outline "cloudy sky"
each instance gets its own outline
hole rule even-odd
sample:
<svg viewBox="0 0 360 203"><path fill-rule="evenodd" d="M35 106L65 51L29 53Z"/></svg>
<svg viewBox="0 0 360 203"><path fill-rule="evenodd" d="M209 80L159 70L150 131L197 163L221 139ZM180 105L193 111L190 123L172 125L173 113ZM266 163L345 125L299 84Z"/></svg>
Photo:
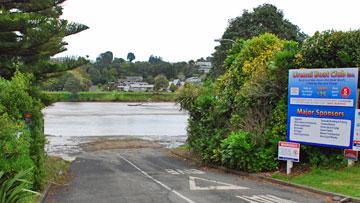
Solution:
<svg viewBox="0 0 360 203"><path fill-rule="evenodd" d="M64 13L63 18L88 25L91 29L65 39L69 43L68 50L60 55L78 55L83 56L88 55L94 60L101 52L112 51L115 57L125 58L128 52L134 52L137 60L147 60L151 54L162 57L166 61L184 61L210 56L217 44L214 40L221 37L228 24L228 20L241 15L244 9L250 10L259 5L265 3L273 4L283 11L286 18L298 26L306 33L311 35L316 31L332 29L340 30L359 29L360 25L360 0L270 0L266 1L260 0L89 0L67 0L64 4Z"/></svg>

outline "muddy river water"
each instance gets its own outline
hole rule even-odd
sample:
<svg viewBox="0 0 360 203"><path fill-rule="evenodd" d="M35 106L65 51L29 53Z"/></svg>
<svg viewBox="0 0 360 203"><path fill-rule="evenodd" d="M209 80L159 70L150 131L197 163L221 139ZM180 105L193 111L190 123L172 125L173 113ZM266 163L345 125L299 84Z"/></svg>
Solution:
<svg viewBox="0 0 360 203"><path fill-rule="evenodd" d="M101 138L138 138L158 141L167 147L174 147L183 143L186 139L186 131L188 115L173 103L122 103L82 102L76 103L68 102L64 103L60 102L52 105L44 109L45 121L45 134L47 135L48 143L46 147L48 154L61 156L64 158L70 159L80 152L79 144L89 142Z"/></svg>

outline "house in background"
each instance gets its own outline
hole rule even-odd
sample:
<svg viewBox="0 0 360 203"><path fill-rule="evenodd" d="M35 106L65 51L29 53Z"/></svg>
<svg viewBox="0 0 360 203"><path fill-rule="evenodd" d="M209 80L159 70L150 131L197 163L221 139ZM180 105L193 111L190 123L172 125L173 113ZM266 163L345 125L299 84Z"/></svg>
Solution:
<svg viewBox="0 0 360 203"><path fill-rule="evenodd" d="M181 80L180 79L176 79L174 80L169 82L169 87L173 84L177 86L178 87L182 86L181 85Z"/></svg>
<svg viewBox="0 0 360 203"><path fill-rule="evenodd" d="M152 92L154 89L154 85L149 84L145 83L147 84L131 84L129 87L129 91L136 92Z"/></svg>
<svg viewBox="0 0 360 203"><path fill-rule="evenodd" d="M197 64L196 65L200 66L199 67L199 71L205 73L209 73L212 65L211 62L205 61L202 62L200 61L195 63Z"/></svg>
<svg viewBox="0 0 360 203"><path fill-rule="evenodd" d="M126 92L130 91L135 92L142 92L153 91L154 89L154 85L151 85L146 82L143 82L143 77L141 76L127 76L126 78L118 80L118 84L117 86L118 90L122 91L126 91Z"/></svg>
<svg viewBox="0 0 360 203"><path fill-rule="evenodd" d="M185 81L185 83L201 83L201 79L197 77L189 77L191 78L187 78Z"/></svg>

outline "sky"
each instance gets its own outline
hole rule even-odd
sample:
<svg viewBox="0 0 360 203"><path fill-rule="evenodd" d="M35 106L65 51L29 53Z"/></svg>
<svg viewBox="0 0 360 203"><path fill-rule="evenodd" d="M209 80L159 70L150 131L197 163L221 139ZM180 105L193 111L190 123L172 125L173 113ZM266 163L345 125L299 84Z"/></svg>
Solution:
<svg viewBox="0 0 360 203"><path fill-rule="evenodd" d="M62 53L58 56L84 56L89 55L91 59L95 59L99 54L108 51L112 51L115 57L126 58L128 52L133 52L138 60L143 61L148 59L150 55L161 56L163 60L173 62L190 60L210 56L214 52L214 48L218 43L213 40L220 38L228 25L228 20L241 15L244 9L251 10L261 4L270 3L283 11L285 18L294 24L299 26L301 30L310 36L316 31L322 31L331 29L347 31L360 28L360 14L358 10L360 6L360 0L239 0L89 0L67 0L63 5L64 9L62 18L87 25L90 29L66 38L68 51Z"/></svg>

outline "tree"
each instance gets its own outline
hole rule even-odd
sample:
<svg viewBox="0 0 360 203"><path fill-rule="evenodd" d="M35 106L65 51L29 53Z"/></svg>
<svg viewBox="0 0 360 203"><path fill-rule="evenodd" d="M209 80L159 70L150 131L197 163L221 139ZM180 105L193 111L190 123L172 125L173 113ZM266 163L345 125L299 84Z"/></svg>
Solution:
<svg viewBox="0 0 360 203"><path fill-rule="evenodd" d="M122 58L114 58L113 63L117 64L121 64L125 62L126 61Z"/></svg>
<svg viewBox="0 0 360 203"><path fill-rule="evenodd" d="M127 57L128 61L133 62L131 61L135 60L135 56L134 53L130 52L127 54Z"/></svg>
<svg viewBox="0 0 360 203"><path fill-rule="evenodd" d="M302 45L301 51L298 56L298 60L301 67L312 68L326 68L349 67L360 67L360 30L355 30L353 31L344 32L342 31L331 31L317 32L311 37L306 40Z"/></svg>
<svg viewBox="0 0 360 203"><path fill-rule="evenodd" d="M67 91L68 91L74 94L81 91L82 90L81 83L79 79L72 75L71 75L67 80L64 85L64 90Z"/></svg>
<svg viewBox="0 0 360 203"><path fill-rule="evenodd" d="M88 29L85 25L75 23L71 23L66 20L60 19L62 12L61 4L67 0L22 1L8 0L0 3L0 25L1 29L0 40L0 76L9 79L12 77L17 69L23 72L27 72L31 73L39 80L53 75L57 73L72 69L81 65L87 62L85 58L67 58L60 60L50 60L50 57L62 52L66 50L67 43L63 41L64 37L75 34Z"/></svg>
<svg viewBox="0 0 360 203"><path fill-rule="evenodd" d="M151 55L149 58L148 62L151 63L155 63L163 61L161 60L163 59L159 56L155 56Z"/></svg>
<svg viewBox="0 0 360 203"><path fill-rule="evenodd" d="M154 80L155 84L154 83L154 88L156 91L160 91L166 89L168 86L168 81L166 77L167 76L165 76L161 74L161 75L156 76Z"/></svg>
<svg viewBox="0 0 360 203"><path fill-rule="evenodd" d="M71 74L72 73L65 72L67 73L60 75L62 76L50 78L44 81L43 80L41 85L44 90L51 91L62 91L64 89L64 85L66 82L68 78Z"/></svg>
<svg viewBox="0 0 360 203"><path fill-rule="evenodd" d="M26 91L29 107L24 109L25 105L15 103L9 100L0 105L1 106L0 117L9 113L3 110L9 109L11 113L18 113L14 118L19 119L25 113L30 113L32 116L31 124L27 126L30 132L30 155L35 166L34 170L34 174L31 178L33 185L33 189L40 190L44 184L44 160L45 154L44 150L45 142L43 116L41 111L42 105L40 101L42 95L34 86L35 82L58 75L68 70L73 69L87 63L86 59L82 57L78 58L64 57L66 58L51 59L52 56L65 51L67 43L63 41L64 37L72 35L88 29L85 25L75 23L71 23L66 20L59 18L62 14L62 3L67 0L2 0L0 4L0 76L9 81L12 77L16 78L16 71L27 73L31 73L34 77L27 80ZM21 96L26 94L14 94L15 90L8 93L16 97L17 102L22 102ZM17 111L11 105L18 105L24 112ZM21 81L16 81L15 89L21 86ZM6 159L13 159L10 155ZM0 128L4 128L4 125L0 125ZM12 136L17 137L15 132ZM2 96L0 98L6 98Z"/></svg>
<svg viewBox="0 0 360 203"><path fill-rule="evenodd" d="M202 57L198 59L197 58L196 62L206 62L206 60Z"/></svg>
<svg viewBox="0 0 360 203"><path fill-rule="evenodd" d="M227 39L236 40L239 38L246 40L259 35L266 33L272 33L280 38L288 40L292 40L298 42L302 42L307 36L295 25L285 19L282 11L277 9L274 5L268 4L264 4L254 8L252 12L250 12L248 10L244 10L242 16L237 17L229 21L229 24L222 37L222 39ZM227 55L227 51L232 47L232 41L221 41L219 46L215 47L215 51L213 54L212 65L213 67L210 74L213 78L217 77L225 72L225 68L224 63Z"/></svg>
<svg viewBox="0 0 360 203"><path fill-rule="evenodd" d="M172 92L174 92L179 88L173 83L172 82L169 88L169 90Z"/></svg>
<svg viewBox="0 0 360 203"><path fill-rule="evenodd" d="M113 53L111 51L107 51L107 52L102 53L96 58L96 62L98 63L107 64L111 64L113 61Z"/></svg>

